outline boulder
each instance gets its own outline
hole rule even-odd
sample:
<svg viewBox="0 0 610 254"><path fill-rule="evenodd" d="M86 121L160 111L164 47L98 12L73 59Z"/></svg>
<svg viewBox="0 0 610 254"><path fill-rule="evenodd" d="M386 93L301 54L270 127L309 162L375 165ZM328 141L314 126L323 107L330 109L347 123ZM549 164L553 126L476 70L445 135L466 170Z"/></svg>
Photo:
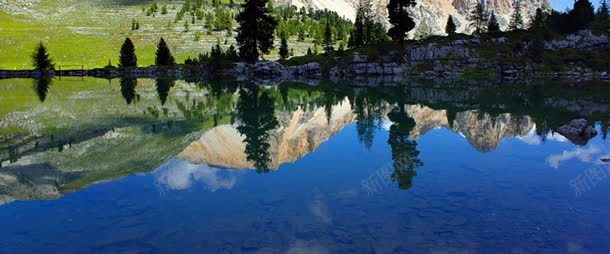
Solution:
<svg viewBox="0 0 610 254"><path fill-rule="evenodd" d="M367 64L365 63L353 63L351 69L352 73L356 75L365 75L367 72Z"/></svg>
<svg viewBox="0 0 610 254"><path fill-rule="evenodd" d="M286 74L287 72L283 65L278 62L266 61L264 62L259 62L252 66L250 70L253 74L263 76L282 76Z"/></svg>
<svg viewBox="0 0 610 254"><path fill-rule="evenodd" d="M357 54L354 54L352 58L352 62L353 64L368 63L368 56L364 55L360 55L356 53Z"/></svg>
<svg viewBox="0 0 610 254"><path fill-rule="evenodd" d="M392 62L388 63L384 63L383 66L383 74L386 75L402 75L404 72L404 70L398 63Z"/></svg>
<svg viewBox="0 0 610 254"><path fill-rule="evenodd" d="M597 131L590 125L588 123L586 119L576 119L565 125L558 128L557 132L568 139L575 144L580 145L585 145L589 140L597 135Z"/></svg>
<svg viewBox="0 0 610 254"><path fill-rule="evenodd" d="M384 71L382 67L377 63L370 63L366 65L366 74L369 75L375 76L379 76L384 74Z"/></svg>
<svg viewBox="0 0 610 254"><path fill-rule="evenodd" d="M238 63L234 63L234 67L233 69L235 73L239 75L240 74L245 74L247 70L248 66L248 64L244 62L236 62Z"/></svg>
<svg viewBox="0 0 610 254"><path fill-rule="evenodd" d="M320 77L321 75L321 67L319 63L313 62L312 63L308 63L303 65L293 66L288 67L286 71L287 74L298 77L300 76L313 77Z"/></svg>

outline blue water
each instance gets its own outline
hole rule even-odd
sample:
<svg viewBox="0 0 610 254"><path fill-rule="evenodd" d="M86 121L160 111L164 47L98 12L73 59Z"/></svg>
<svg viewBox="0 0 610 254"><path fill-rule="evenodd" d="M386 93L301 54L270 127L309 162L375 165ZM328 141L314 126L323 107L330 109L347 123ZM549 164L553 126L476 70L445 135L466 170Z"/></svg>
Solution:
<svg viewBox="0 0 610 254"><path fill-rule="evenodd" d="M410 188L403 189L389 177L393 163L389 127L375 128L372 144L368 148L359 141L356 123L350 123L313 150L294 162L286 163L268 173L261 173L251 169L231 169L195 164L173 157L146 173L131 174L122 178L95 183L52 200L19 200L0 206L0 253L340 253L608 253L610 226L610 166L600 160L610 156L610 143L599 135L580 147L557 134L549 134L544 142L533 128L527 135L502 138L497 147L485 153L469 143L464 136L445 127L434 128L417 138L416 145L423 166L416 167ZM595 127L601 133L601 125ZM578 182L582 188L574 188Z"/></svg>

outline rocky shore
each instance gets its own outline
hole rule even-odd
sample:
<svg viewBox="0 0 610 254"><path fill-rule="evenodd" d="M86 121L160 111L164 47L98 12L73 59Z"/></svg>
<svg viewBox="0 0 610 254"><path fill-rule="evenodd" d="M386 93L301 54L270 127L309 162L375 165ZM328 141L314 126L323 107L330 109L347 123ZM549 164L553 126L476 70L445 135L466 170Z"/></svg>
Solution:
<svg viewBox="0 0 610 254"><path fill-rule="evenodd" d="M234 63L232 67L221 70L214 74L235 76L239 79L259 78L272 79L276 78L287 79L360 79L372 77L376 78L381 77L389 81L408 77L445 78L455 78L464 76L491 77L502 79L524 79L530 77L563 77L581 80L610 80L610 73L606 71L595 71L579 63L566 64L561 71L546 70L546 66L529 63L521 63L517 64L495 59L482 53L486 47L499 47L518 44L505 37L487 39L483 43L481 38L473 37L469 39L459 39L447 42L435 42L416 44L399 51L393 50L380 55L370 56L356 52L347 55L334 57L330 65L314 62L298 65L285 66L279 62L267 61L251 64L240 62ZM22 71L0 70L0 78L39 77L44 75L73 76L88 76L104 78L130 77L134 78L185 77L210 74L205 66L192 66L179 65L172 67L159 67L155 66L138 68L105 68L86 70L42 71ZM610 46L610 41L606 35L595 35L590 31L584 30L561 39L546 41L544 45L545 54L551 54L555 51L569 49L588 51ZM532 42L521 45L524 49L514 54L521 54L531 46Z"/></svg>

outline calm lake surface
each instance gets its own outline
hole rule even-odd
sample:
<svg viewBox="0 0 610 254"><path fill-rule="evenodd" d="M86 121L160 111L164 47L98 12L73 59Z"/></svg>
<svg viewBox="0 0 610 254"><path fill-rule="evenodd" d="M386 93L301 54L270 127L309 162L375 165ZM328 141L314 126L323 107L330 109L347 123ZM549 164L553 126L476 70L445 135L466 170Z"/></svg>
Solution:
<svg viewBox="0 0 610 254"><path fill-rule="evenodd" d="M610 117L610 85L585 83L579 85L555 80L507 83L415 80L387 83L357 82L264 83L224 80L116 80L66 78L47 80L15 79L0 80L0 253L434 253L608 253L610 249L610 165L602 160L610 157L610 144L606 138ZM586 118L600 133L592 139L570 140L552 130L580 118Z"/></svg>

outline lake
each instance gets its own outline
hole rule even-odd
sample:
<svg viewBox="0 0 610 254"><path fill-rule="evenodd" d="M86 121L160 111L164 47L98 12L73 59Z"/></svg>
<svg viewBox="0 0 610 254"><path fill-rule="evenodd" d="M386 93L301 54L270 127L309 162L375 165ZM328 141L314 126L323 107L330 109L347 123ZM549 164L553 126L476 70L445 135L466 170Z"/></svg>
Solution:
<svg viewBox="0 0 610 254"><path fill-rule="evenodd" d="M273 82L220 79L201 80L64 78L47 79L0 79L0 253L409 253L607 253L610 248L610 163L610 144L606 137L610 122L610 86L593 82L576 83L559 80L514 81L408 80L383 83L370 81ZM598 135L590 139L568 139L553 130L582 117L597 129Z"/></svg>

